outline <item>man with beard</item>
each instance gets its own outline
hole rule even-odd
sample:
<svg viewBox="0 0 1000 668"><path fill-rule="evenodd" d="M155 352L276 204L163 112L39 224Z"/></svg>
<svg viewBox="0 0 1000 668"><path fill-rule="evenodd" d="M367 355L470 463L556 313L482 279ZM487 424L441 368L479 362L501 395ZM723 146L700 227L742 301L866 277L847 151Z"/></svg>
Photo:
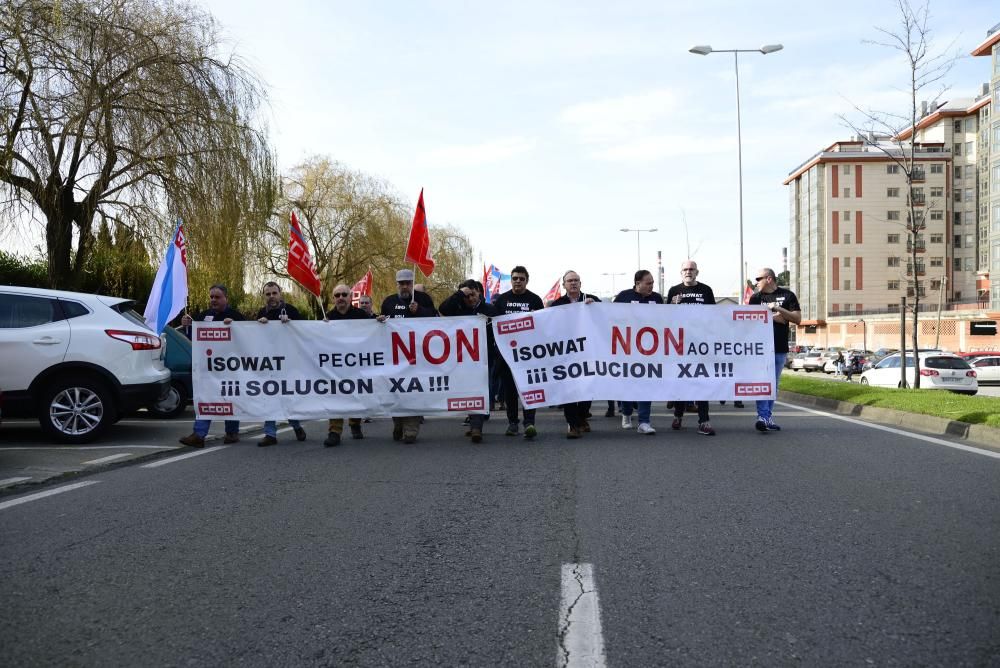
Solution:
<svg viewBox="0 0 1000 668"><path fill-rule="evenodd" d="M181 322L183 327L188 329L190 339L191 324L193 320L219 322L228 325L232 322L246 320L241 314L228 306L228 290L224 285L216 284L209 288L209 308L193 318L187 314L183 316ZM203 448L205 438L211 426L211 420L199 419L194 421L193 432L189 435L178 440L183 444L197 448ZM226 444L231 444L239 441L239 420L225 420L225 435L222 441Z"/></svg>
<svg viewBox="0 0 1000 668"><path fill-rule="evenodd" d="M493 303L497 315L538 311L543 309L544 305L540 297L527 289L529 274L525 267L518 265L511 270L511 289L498 296ZM516 436L519 430L518 409L520 397L510 368L498 352L497 359L500 370L508 423L505 435ZM524 435L526 439L532 439L538 434L535 426L536 410L524 407Z"/></svg>
<svg viewBox="0 0 1000 668"><path fill-rule="evenodd" d="M414 272L409 269L398 270L396 277L397 285L397 293L387 296L383 301L378 321L383 322L388 318L400 318L433 317L437 315L430 297L425 293L414 293ZM410 444L415 443L423 416L405 416L403 417L393 417L393 440ZM424 295L418 301L416 295Z"/></svg>
<svg viewBox="0 0 1000 668"><path fill-rule="evenodd" d="M775 273L772 268L761 268L756 277L757 291L749 298L748 303L768 306L772 314L774 343L775 385L776 390L788 351L789 323L799 324L801 320L801 307L794 292L778 285ZM757 400L757 417L754 428L761 432L780 431L780 427L772 419L773 400Z"/></svg>
<svg viewBox="0 0 1000 668"><path fill-rule="evenodd" d="M615 303L663 304L663 297L658 293L653 291L654 281L652 274L647 270L639 269L634 276L634 287L620 292L614 299ZM621 425L623 429L631 429L633 408L637 405L638 411L638 433L650 435L656 432L651 425L651 401L640 401L638 402L621 402L620 406L622 415Z"/></svg>
<svg viewBox="0 0 1000 668"><path fill-rule="evenodd" d="M567 438L572 439L580 438L583 433L591 431L587 418L592 401L570 402L563 405L564 415L568 425L567 432ZM575 271L570 270L565 273L562 280L565 293L562 297L553 301L551 306L554 307L576 303L589 304L602 301L597 297L581 291L581 279ZM640 430L640 433L655 433L655 431L647 432ZM651 429L647 423L645 427Z"/></svg>
<svg viewBox="0 0 1000 668"><path fill-rule="evenodd" d="M361 308L355 307L350 302L350 288L345 284L339 284L333 289L334 307L325 316L327 321L367 320L374 317ZM328 422L328 434L324 442L324 447L335 447L340 445L344 422L343 418L331 418ZM349 418L349 428L353 439L363 439L364 437L361 426L362 422L361 418ZM369 307L371 302L370 296L368 299Z"/></svg>
<svg viewBox="0 0 1000 668"><path fill-rule="evenodd" d="M263 289L265 304L257 313L258 323L265 324L272 320L278 320L285 325L292 320L302 320L301 315L295 307L286 303L283 298L280 286L275 282L266 282ZM267 447L277 444L277 434L276 421L270 420L264 422L264 438L258 442L258 447ZM288 419L288 423L292 428L298 441L304 441L307 436L299 420Z"/></svg>
<svg viewBox="0 0 1000 668"><path fill-rule="evenodd" d="M714 292L708 285L701 283L697 280L698 270L696 262L687 260L682 263L681 272L682 282L668 289L667 302L671 304L715 304ZM708 401L696 401L699 425L696 433L701 435L712 436L716 434L709 421ZM673 401L674 417L672 424L672 429L677 430L681 429L683 416L687 401Z"/></svg>
<svg viewBox="0 0 1000 668"><path fill-rule="evenodd" d="M497 314L494 308L483 299L483 287L481 283L472 279L468 279L460 284L456 293L442 301L439 311L442 316L470 316L481 315L489 318ZM473 443L480 443L482 439L482 431L484 423L489 416L485 414L469 414L469 428L466 433ZM494 348L494 338L492 329L488 324L487 329L487 350L492 352Z"/></svg>

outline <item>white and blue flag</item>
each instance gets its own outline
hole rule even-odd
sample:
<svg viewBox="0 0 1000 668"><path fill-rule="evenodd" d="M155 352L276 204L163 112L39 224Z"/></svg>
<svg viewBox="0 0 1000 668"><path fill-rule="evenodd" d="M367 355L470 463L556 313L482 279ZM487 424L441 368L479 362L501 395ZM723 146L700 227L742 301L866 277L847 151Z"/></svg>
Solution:
<svg viewBox="0 0 1000 668"><path fill-rule="evenodd" d="M170 321L185 307L188 297L186 250L186 242L182 227L182 221L178 220L173 236L157 272L148 302L144 312L144 318L148 327L158 334L162 333Z"/></svg>

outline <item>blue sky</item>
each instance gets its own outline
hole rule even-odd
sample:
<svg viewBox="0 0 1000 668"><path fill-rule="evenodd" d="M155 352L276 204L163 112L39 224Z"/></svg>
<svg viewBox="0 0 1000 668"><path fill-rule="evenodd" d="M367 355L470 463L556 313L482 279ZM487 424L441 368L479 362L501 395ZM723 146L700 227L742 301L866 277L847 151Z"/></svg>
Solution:
<svg viewBox="0 0 1000 668"><path fill-rule="evenodd" d="M281 166L288 168L311 154L327 155L347 165L386 179L414 203L423 186L430 223L451 223L469 235L479 258L507 270L516 263L529 267L534 291L544 293L567 268L580 272L585 290L610 294L613 272L616 290L628 285L636 267L636 235L618 228L659 228L642 236L641 266L655 271L655 250L663 250L667 286L676 282L687 248L683 216L703 280L721 294L735 293L739 274L735 86L732 54L692 55L687 49L697 43L723 48L755 48L768 43L783 43L783 52L741 55L745 255L751 273L762 264L781 268L781 248L788 245L788 192L782 181L790 171L819 149L850 134L835 115L850 110L850 101L891 109L903 108L907 67L893 52L861 42L878 36L873 26L896 27L898 14L893 2L845 0L839 3L619 1L525 2L393 1L266 2L255 0L215 0L199 2L221 22L226 40L267 82L270 96L269 123ZM932 8L936 44L968 53L1000 19L994 0L936 1ZM989 76L989 58L966 58L955 64L947 97L971 97Z"/></svg>

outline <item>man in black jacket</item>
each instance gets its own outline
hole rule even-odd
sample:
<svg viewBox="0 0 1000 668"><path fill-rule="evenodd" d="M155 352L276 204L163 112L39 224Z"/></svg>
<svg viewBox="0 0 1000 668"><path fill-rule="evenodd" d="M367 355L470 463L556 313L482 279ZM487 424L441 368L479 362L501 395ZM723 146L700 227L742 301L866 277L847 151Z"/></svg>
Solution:
<svg viewBox="0 0 1000 668"><path fill-rule="evenodd" d="M496 314L495 308L483 300L483 285L471 278L459 284L458 291L440 303L439 311L442 316L469 316L482 315L490 318ZM482 439L482 431L484 423L488 416L487 414L469 414L469 428L466 433L473 443L480 443ZM492 352L494 348L494 339L491 327L487 325L487 348L492 358Z"/></svg>
<svg viewBox="0 0 1000 668"><path fill-rule="evenodd" d="M493 303L497 315L528 312L542 310L544 305L540 297L527 289L529 274L525 267L518 265L511 270L511 281L512 289L498 296ZM508 421L506 436L516 436L519 430L518 409L520 398L511 370L499 353L497 363L499 364ZM538 434L535 426L536 410L524 407L524 437L531 440Z"/></svg>
<svg viewBox="0 0 1000 668"><path fill-rule="evenodd" d="M228 306L228 290L224 285L216 284L209 288L209 308L192 318L188 313L183 316L181 321L182 327L186 328L190 339L191 325L193 320L219 322L228 325L232 322L246 320L241 314ZM211 420L199 419L194 421L193 433L178 440L183 444L198 448L204 447L204 440L211 426ZM223 442L227 444L239 442L239 420L226 420Z"/></svg>
<svg viewBox="0 0 1000 668"><path fill-rule="evenodd" d="M303 320L302 316L295 307L284 301L280 287L275 281L266 282L263 289L266 304L257 312L257 321L262 324L275 320L285 324L293 320ZM258 447L268 447L277 443L277 434L276 421L270 420L264 422L264 438L258 442ZM288 419L288 423L292 428L298 441L304 441L307 436L299 420Z"/></svg>
<svg viewBox="0 0 1000 668"><path fill-rule="evenodd" d="M583 433L592 431L587 418L592 401L571 402L563 405L564 415L568 425L567 432L567 438L572 439L580 438ZM570 270L563 275L563 287L566 294L552 302L551 307L554 307L576 303L589 304L602 301L597 297L581 291L581 279L575 271Z"/></svg>
<svg viewBox="0 0 1000 668"><path fill-rule="evenodd" d="M333 291L334 306L326 315L326 321L366 320L374 317L361 308L355 307L351 304L351 290L346 284L338 284ZM340 445L344 422L343 418L331 418L328 422L328 434L324 442L324 447L335 447ZM348 422L352 439L363 439L364 437L361 426L362 422L361 418L349 418Z"/></svg>
<svg viewBox="0 0 1000 668"><path fill-rule="evenodd" d="M699 272L695 261L689 259L682 263L681 272L682 282L671 287L668 291L667 300L668 304L703 304L712 305L716 303L713 290L707 285L699 282L697 278ZM712 436L716 434L709 421L708 401L695 401L698 415L698 425L697 433L701 435ZM674 417L671 428L678 431L682 425L682 420L687 401L673 401Z"/></svg>
<svg viewBox="0 0 1000 668"><path fill-rule="evenodd" d="M414 293L414 272L409 269L398 270L396 277L397 285L397 293L388 296L383 300L380 314L377 319L382 322L389 318L435 317L437 313L434 308L430 296L425 293ZM403 417L393 417L393 440L410 444L415 443L423 416L405 416Z"/></svg>

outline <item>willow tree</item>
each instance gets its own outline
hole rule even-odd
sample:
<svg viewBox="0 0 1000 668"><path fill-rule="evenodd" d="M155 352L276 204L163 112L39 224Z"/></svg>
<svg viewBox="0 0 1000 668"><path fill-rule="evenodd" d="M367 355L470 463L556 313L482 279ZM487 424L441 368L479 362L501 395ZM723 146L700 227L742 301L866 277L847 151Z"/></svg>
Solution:
<svg viewBox="0 0 1000 668"><path fill-rule="evenodd" d="M49 281L54 288L78 286L95 244L95 219L131 227L138 235L156 236L154 256L159 254L167 236L158 234L175 215L196 212L200 219L187 221L192 225L232 225L260 216L274 187L273 162L258 115L263 99L261 81L233 55L224 53L216 20L194 6L162 0L5 0L0 16L0 185L3 191L0 222L16 226L32 215L44 219ZM214 198L228 194L228 203Z"/></svg>

